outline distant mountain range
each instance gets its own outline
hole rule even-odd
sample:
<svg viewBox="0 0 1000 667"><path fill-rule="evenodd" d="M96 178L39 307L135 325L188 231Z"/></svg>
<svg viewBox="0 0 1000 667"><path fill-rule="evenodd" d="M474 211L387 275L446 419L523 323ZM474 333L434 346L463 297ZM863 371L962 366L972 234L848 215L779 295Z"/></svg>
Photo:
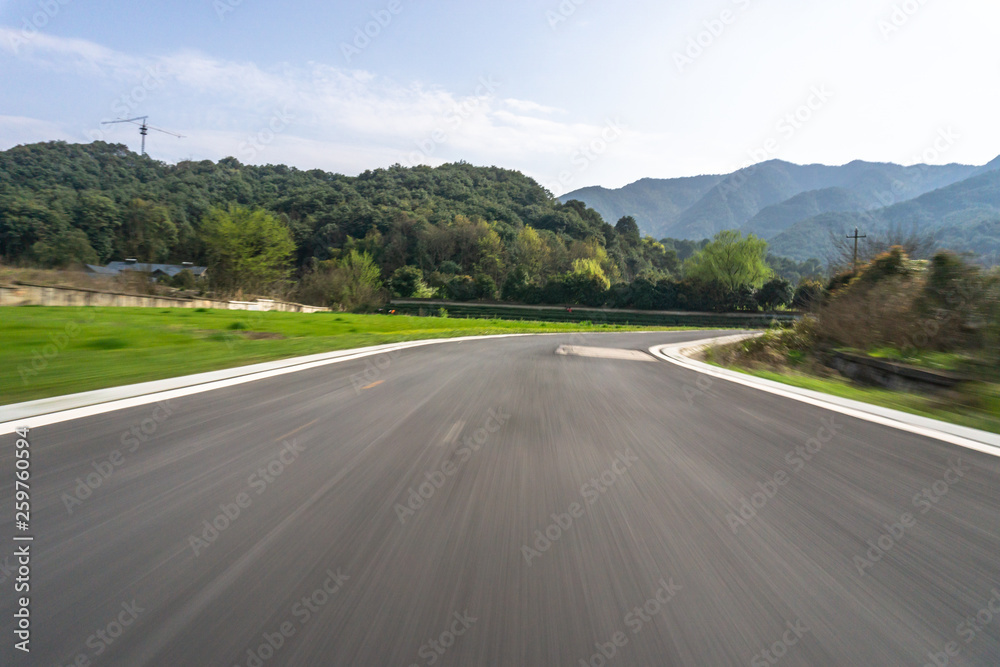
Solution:
<svg viewBox="0 0 1000 667"><path fill-rule="evenodd" d="M856 161L842 166L798 165L778 160L767 161L730 174L671 179L643 179L619 189L588 187L558 197L560 201L578 200L595 209L611 224L627 214L635 218L642 232L655 237L700 240L725 229L737 229L768 239L773 253L795 259L824 258L832 251L831 235L847 234L856 226L868 234L887 234L891 230L933 237L939 246L962 252L972 252L996 264L1000 256L1000 156L985 166L951 165L902 165Z"/></svg>

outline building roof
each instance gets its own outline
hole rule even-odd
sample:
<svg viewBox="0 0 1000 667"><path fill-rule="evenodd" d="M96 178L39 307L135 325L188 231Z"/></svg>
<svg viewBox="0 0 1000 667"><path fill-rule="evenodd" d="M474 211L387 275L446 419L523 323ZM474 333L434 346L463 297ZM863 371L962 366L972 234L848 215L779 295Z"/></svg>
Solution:
<svg viewBox="0 0 1000 667"><path fill-rule="evenodd" d="M86 264L85 266L86 270L92 273L100 275L116 275L119 273L118 271L101 266Z"/></svg>

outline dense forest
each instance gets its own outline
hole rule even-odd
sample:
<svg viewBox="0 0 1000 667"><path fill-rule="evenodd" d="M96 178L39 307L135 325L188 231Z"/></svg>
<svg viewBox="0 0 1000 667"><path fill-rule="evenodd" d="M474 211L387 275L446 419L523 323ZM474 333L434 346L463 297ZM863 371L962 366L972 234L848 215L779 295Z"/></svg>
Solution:
<svg viewBox="0 0 1000 667"><path fill-rule="evenodd" d="M766 244L738 235L724 241L676 241L642 236L634 219L625 215L613 225L579 201L560 202L536 182L516 171L458 163L432 167L377 169L354 177L278 165L248 166L233 158L168 165L133 153L120 144L51 142L16 147L0 153L0 255L5 263L53 267L103 263L115 259L178 263L188 261L213 268L214 289L273 291L308 301L369 307L379 296L439 296L455 299L499 299L527 302L700 309L753 309L790 303L794 283L821 273L818 261L800 263L768 256ZM284 270L270 276L267 284L241 283L223 269L239 264L233 249L220 247L250 228L263 230L271 219L277 227L240 240L242 253L264 243L285 247L275 233L289 241ZM712 263L712 248L740 256L739 281L718 275L728 270Z"/></svg>

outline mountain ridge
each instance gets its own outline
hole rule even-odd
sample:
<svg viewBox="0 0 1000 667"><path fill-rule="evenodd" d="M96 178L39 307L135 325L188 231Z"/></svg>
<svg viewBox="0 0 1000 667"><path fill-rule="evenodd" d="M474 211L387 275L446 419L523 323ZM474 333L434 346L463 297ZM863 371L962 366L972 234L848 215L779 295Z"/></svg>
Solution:
<svg viewBox="0 0 1000 667"><path fill-rule="evenodd" d="M1000 182L993 176L1000 175L1000 156L981 166L953 163L942 165L905 165L857 160L838 166L816 164L802 165L775 159L752 165L728 174L687 177L680 179L642 179L617 190L592 186L558 196L559 201L579 200L611 222L625 215L633 215L643 233L656 237L698 241L725 229L737 229L770 240L774 252L801 261L830 251L830 232L870 223L873 233L906 227L919 234L932 235L939 243L952 242L960 252L1000 253ZM984 179L954 190L948 188L980 178ZM992 234L991 220L997 214L997 235ZM694 184L704 192L693 202ZM909 206L900 205L934 194Z"/></svg>

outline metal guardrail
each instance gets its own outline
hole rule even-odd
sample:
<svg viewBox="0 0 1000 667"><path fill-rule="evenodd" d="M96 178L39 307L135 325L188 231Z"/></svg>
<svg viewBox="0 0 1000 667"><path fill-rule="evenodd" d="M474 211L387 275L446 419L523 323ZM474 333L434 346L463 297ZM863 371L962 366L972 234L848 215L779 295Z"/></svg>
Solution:
<svg viewBox="0 0 1000 667"><path fill-rule="evenodd" d="M790 325L802 316L798 313L715 313L680 311L649 311L630 309L613 309L570 306L536 306L532 305L412 299L393 299L387 307L401 314L424 316L436 316L443 307L449 317L480 319L528 320L560 322L584 322L655 326L681 326L735 328L759 328L771 326L776 322L783 325Z"/></svg>

